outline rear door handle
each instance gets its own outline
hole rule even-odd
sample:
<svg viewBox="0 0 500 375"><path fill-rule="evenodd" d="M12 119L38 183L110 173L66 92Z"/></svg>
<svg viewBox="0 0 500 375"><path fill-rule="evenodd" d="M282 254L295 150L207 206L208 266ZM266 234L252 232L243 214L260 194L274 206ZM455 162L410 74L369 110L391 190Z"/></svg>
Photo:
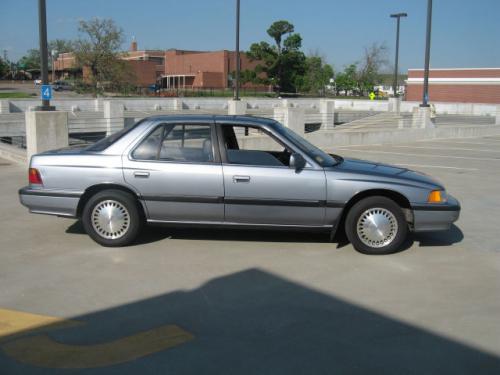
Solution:
<svg viewBox="0 0 500 375"><path fill-rule="evenodd" d="M250 176L245 176L235 175L237 176L233 176L233 182L236 183L249 183L250 181Z"/></svg>
<svg viewBox="0 0 500 375"><path fill-rule="evenodd" d="M136 171L132 174L134 174L134 177L139 178L149 178L150 174L149 172L140 171Z"/></svg>

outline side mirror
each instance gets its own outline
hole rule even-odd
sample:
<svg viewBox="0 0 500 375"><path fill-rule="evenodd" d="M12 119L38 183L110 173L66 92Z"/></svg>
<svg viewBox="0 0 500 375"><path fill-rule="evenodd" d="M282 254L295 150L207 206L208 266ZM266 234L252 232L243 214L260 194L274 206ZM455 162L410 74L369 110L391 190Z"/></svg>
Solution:
<svg viewBox="0 0 500 375"><path fill-rule="evenodd" d="M298 153L293 153L290 157L290 162L289 164L290 168L294 168L297 171L302 170L306 165L306 161L302 155Z"/></svg>

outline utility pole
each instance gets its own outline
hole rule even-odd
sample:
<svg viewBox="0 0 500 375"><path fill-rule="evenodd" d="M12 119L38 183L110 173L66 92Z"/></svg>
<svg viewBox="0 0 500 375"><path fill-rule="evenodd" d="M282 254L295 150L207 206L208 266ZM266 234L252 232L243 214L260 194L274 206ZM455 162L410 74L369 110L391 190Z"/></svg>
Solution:
<svg viewBox="0 0 500 375"><path fill-rule="evenodd" d="M47 36L46 11L46 0L38 0L39 22L39 30L40 52L41 73L42 85L48 85L48 59ZM46 99L42 99L42 106L38 108L39 110L46 111L54 110L55 108L50 106L50 100Z"/></svg>
<svg viewBox="0 0 500 375"><path fill-rule="evenodd" d="M431 36L432 14L432 0L428 0L427 13L426 39L425 60L424 76L423 95L423 101L420 107L429 107L428 101L429 99L428 89L429 83L429 76L430 54Z"/></svg>
<svg viewBox="0 0 500 375"><path fill-rule="evenodd" d="M240 74L240 51L239 44L240 22L240 0L236 0L236 56L236 70L234 84L234 100L240 100L239 96Z"/></svg>
<svg viewBox="0 0 500 375"><path fill-rule="evenodd" d="M395 61L394 75L393 86L393 93L394 97L398 97L397 89L398 87L398 71L399 49L399 45L400 25L400 21L401 17L407 17L407 13L398 13L396 14L391 14L390 17L392 18L396 18L397 20L396 44Z"/></svg>

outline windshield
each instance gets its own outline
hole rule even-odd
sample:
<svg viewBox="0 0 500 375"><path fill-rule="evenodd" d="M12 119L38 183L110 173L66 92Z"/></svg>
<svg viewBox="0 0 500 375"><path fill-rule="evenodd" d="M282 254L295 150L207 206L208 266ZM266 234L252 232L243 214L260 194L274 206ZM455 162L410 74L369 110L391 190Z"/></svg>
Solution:
<svg viewBox="0 0 500 375"><path fill-rule="evenodd" d="M294 132L290 129L280 124L279 128L278 126L279 131L289 139L293 141L294 144L311 157L319 164L324 167L332 166L338 164L338 160L333 157L312 144Z"/></svg>

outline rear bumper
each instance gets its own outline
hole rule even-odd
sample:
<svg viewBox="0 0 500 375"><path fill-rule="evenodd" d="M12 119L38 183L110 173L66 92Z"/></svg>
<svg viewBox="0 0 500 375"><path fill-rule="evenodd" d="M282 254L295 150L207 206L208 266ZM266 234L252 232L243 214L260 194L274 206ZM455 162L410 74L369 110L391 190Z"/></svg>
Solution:
<svg viewBox="0 0 500 375"><path fill-rule="evenodd" d="M448 199L447 203L441 204L412 204L413 216L414 222L413 224L415 232L448 230L453 222L457 221L460 215L461 207L458 201L452 196L448 195Z"/></svg>
<svg viewBox="0 0 500 375"><path fill-rule="evenodd" d="M29 187L24 187L19 190L19 197L21 204L28 208L30 212L34 213L45 214L69 217L76 217L78 204L82 193L78 192L66 192L33 188Z"/></svg>

